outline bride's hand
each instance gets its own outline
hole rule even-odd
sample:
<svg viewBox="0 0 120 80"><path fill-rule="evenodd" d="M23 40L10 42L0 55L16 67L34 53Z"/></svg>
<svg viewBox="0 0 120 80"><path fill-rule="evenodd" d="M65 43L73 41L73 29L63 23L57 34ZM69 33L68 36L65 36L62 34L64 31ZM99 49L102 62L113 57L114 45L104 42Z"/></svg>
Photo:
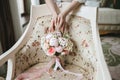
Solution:
<svg viewBox="0 0 120 80"><path fill-rule="evenodd" d="M66 17L67 15L63 12L61 12L58 16L57 29L61 31L63 34L65 30L68 30L68 26L66 21Z"/></svg>
<svg viewBox="0 0 120 80"><path fill-rule="evenodd" d="M66 15L64 13L60 13L58 16L57 25L57 29L58 29L62 32L64 32L65 29L67 24L66 21Z"/></svg>
<svg viewBox="0 0 120 80"><path fill-rule="evenodd" d="M53 14L53 15L50 28L49 27L49 32L53 32L55 30L55 26L57 26L58 15L57 14Z"/></svg>

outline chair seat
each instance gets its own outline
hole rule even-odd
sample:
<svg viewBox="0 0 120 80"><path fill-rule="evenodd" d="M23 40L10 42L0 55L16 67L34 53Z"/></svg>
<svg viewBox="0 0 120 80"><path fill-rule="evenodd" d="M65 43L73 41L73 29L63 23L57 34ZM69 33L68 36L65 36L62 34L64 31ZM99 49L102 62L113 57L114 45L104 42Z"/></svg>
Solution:
<svg viewBox="0 0 120 80"><path fill-rule="evenodd" d="M69 17L70 17L68 22L69 28L69 33L71 37L71 38L74 42L75 43L75 47L74 51L75 55L60 56L64 59L60 59L70 64L68 64L64 63L68 66L65 67L65 71L66 69L72 72L78 73L82 73L84 78L83 80L87 80L92 78L94 79L97 74L96 75L97 69L97 60L96 53L94 48L94 44L92 34L92 30L91 23L88 19L78 16L73 15L69 15ZM41 50L40 41L40 37L42 37L44 35L45 27L49 27L51 22L52 17L51 15L48 15L44 16L38 17L34 25L33 32L26 44L21 49L16 55L16 71L15 69L16 76L23 72L27 69L29 69L31 65L37 64L38 65L33 66L35 67L36 66L38 69L40 65L42 68L44 64L45 66L45 62L49 62L51 59L50 57L46 56L42 49ZM56 71L55 73L54 71L50 74L56 76L54 77L56 78L51 80L78 80L74 78L78 78L77 76L69 74L66 74L60 71ZM46 72L42 77L37 80L50 80L50 75L49 76ZM40 63L41 61L43 63ZM67 76L64 76L65 75Z"/></svg>

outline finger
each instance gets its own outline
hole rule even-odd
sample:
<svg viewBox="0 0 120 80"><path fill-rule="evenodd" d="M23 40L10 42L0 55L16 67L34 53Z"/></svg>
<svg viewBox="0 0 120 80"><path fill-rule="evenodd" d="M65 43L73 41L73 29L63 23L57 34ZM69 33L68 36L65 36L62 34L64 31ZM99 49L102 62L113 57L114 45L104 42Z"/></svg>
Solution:
<svg viewBox="0 0 120 80"><path fill-rule="evenodd" d="M63 32L67 32L67 27L66 29L67 25L65 22Z"/></svg>
<svg viewBox="0 0 120 80"><path fill-rule="evenodd" d="M54 30L54 21L51 22L51 27L49 28L49 32L53 32Z"/></svg>
<svg viewBox="0 0 120 80"><path fill-rule="evenodd" d="M59 24L58 27L60 30L62 28L63 24L64 24L62 19L61 19Z"/></svg>
<svg viewBox="0 0 120 80"><path fill-rule="evenodd" d="M60 17L58 16L56 24L56 29L59 30L59 23Z"/></svg>
<svg viewBox="0 0 120 80"><path fill-rule="evenodd" d="M60 17L58 15L58 22L60 22Z"/></svg>
<svg viewBox="0 0 120 80"><path fill-rule="evenodd" d="M58 18L56 16L55 21L55 28L57 25Z"/></svg>
<svg viewBox="0 0 120 80"><path fill-rule="evenodd" d="M69 28L68 24L66 22L65 27L65 32L68 32Z"/></svg>
<svg viewBox="0 0 120 80"><path fill-rule="evenodd" d="M52 26L50 26L49 31L50 33L52 30Z"/></svg>
<svg viewBox="0 0 120 80"><path fill-rule="evenodd" d="M61 32L64 33L65 25L64 23L60 29Z"/></svg>
<svg viewBox="0 0 120 80"><path fill-rule="evenodd" d="M52 23L51 31L52 33L55 29L55 22Z"/></svg>
<svg viewBox="0 0 120 80"><path fill-rule="evenodd" d="M64 23L63 30L63 34L65 30L65 28L66 27Z"/></svg>

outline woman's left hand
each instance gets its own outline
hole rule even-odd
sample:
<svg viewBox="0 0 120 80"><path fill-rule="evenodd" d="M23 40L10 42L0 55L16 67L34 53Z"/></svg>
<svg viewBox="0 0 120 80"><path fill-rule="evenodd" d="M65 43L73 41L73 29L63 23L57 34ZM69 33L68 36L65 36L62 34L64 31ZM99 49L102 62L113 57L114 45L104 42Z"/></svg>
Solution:
<svg viewBox="0 0 120 80"><path fill-rule="evenodd" d="M66 20L66 15L64 13L60 13L58 16L57 25L57 29L61 31L61 32L65 32L64 31L67 25Z"/></svg>

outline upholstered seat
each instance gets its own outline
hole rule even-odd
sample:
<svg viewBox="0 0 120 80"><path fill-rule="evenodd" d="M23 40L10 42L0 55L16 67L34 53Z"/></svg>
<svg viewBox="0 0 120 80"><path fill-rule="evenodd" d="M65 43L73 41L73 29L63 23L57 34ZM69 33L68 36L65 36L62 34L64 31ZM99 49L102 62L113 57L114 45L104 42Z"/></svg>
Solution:
<svg viewBox="0 0 120 80"><path fill-rule="evenodd" d="M98 21L100 31L101 30L103 30L106 31L104 30L113 31L111 30L116 31L120 31L120 16L119 18L120 14L120 10L108 8L99 8L98 13Z"/></svg>
<svg viewBox="0 0 120 80"><path fill-rule="evenodd" d="M75 46L74 52L70 55L65 56L61 56L62 59L65 64L64 67L67 70L77 73L82 73L83 75L83 79L81 80L111 80L103 55L98 34L99 34L96 26L97 26L96 22L97 8L93 7L89 7L83 6L79 9L78 9L72 13L70 13L68 17L69 33L71 37L71 38L74 42ZM20 74L28 71L28 73L31 68L34 69L39 69L45 66L51 59L51 57L46 56L42 49L41 50L40 42L41 38L44 34L45 29L46 27L50 27L52 17L46 5L41 5L37 6L33 6L32 9L30 22L25 32L18 42L9 50L7 52L0 56L0 65L1 65L8 60L8 73L6 79L6 80L10 80L13 79ZM71 74L67 74L61 71L62 70L58 70L56 71L52 71L51 74L44 73L41 77L34 79L37 80L77 80L77 76ZM61 9L62 10L70 3L63 3ZM91 11L93 13L87 13Z"/></svg>

